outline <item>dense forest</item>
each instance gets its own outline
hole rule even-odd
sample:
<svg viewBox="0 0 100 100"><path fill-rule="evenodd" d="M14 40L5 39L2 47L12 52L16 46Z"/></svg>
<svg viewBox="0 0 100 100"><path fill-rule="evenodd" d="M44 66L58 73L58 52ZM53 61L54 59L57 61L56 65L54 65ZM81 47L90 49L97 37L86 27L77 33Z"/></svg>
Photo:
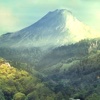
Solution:
<svg viewBox="0 0 100 100"><path fill-rule="evenodd" d="M57 93L57 94L55 93L51 90L36 76L32 74L32 75L27 72L23 70L19 70L11 66L10 65L10 64L2 59L0 59L0 100L58 100L58 98L62 98L59 100L63 99L63 97L61 93Z"/></svg>
<svg viewBox="0 0 100 100"><path fill-rule="evenodd" d="M94 39L92 40L83 40L75 44L73 44L66 46L59 47L52 50L47 50L50 52L45 52L45 53L40 50L40 48L20 49L4 48L0 48L0 56L4 58L0 58L0 100L100 100L100 39Z"/></svg>

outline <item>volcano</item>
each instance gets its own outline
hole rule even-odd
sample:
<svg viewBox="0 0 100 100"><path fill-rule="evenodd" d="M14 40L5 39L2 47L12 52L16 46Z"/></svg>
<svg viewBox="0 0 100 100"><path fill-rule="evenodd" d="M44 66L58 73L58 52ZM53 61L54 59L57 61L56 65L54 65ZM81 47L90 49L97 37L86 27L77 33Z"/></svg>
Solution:
<svg viewBox="0 0 100 100"><path fill-rule="evenodd" d="M5 34L0 37L0 46L18 47L40 47L44 48L53 47L58 47L64 45L66 45L74 43L84 39L90 38L94 38L95 35L97 38L98 34L96 32L86 25L81 22L75 17L73 15L69 10L63 9L57 9L57 10L50 12L48 12L45 16L35 23L30 26L25 28L21 30L16 32L10 33Z"/></svg>

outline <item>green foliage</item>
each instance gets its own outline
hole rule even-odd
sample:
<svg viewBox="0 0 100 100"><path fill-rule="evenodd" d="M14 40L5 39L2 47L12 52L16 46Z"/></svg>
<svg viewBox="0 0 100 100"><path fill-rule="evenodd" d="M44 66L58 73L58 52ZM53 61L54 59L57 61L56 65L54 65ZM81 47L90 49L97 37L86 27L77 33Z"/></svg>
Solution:
<svg viewBox="0 0 100 100"><path fill-rule="evenodd" d="M85 99L87 100L100 100L100 94L93 93L95 94L92 94Z"/></svg>
<svg viewBox="0 0 100 100"><path fill-rule="evenodd" d="M46 63L44 59L43 61L45 62L42 62L45 67L41 67L44 73L45 72L47 76L46 79L45 77L48 87L50 88L54 91L58 93L61 92L64 98L65 97L71 97L76 99L85 100L87 97L88 99L86 100L92 100L89 98L93 98L91 96L95 93L96 95L94 99L97 98L97 99L100 98L100 97L97 96L100 91L100 54L100 39L95 39L93 40L85 40L81 41L78 43L72 45L60 47L55 49L49 54L45 56L46 61ZM52 80L54 81L49 81ZM48 67L47 65L48 63ZM51 84L52 82L52 86Z"/></svg>
<svg viewBox="0 0 100 100"><path fill-rule="evenodd" d="M21 48L16 49L8 48L0 48L0 54L1 56L7 58L5 59L11 60L11 64L16 66L16 68L9 66L9 65L5 60L1 59L0 60L0 89L3 91L0 91L0 100L13 100L11 99L18 100L67 100L70 98L78 99L83 100L99 100L100 97L98 93L100 92L100 43L100 39L94 39L92 40L84 40L72 45L64 46L55 49L50 52L44 56L43 57L42 54L41 50L38 49L40 48L28 48L30 49L25 48L21 50ZM35 67L36 65L36 69L40 72L38 72L33 69L33 65ZM41 73L41 72L43 72L43 78ZM41 55L42 56L42 60L41 57Z"/></svg>
<svg viewBox="0 0 100 100"><path fill-rule="evenodd" d="M29 93L26 98L25 100L39 100L39 98L36 92L35 91L30 93Z"/></svg>
<svg viewBox="0 0 100 100"><path fill-rule="evenodd" d="M1 89L0 91L0 100L5 100L4 95Z"/></svg>
<svg viewBox="0 0 100 100"><path fill-rule="evenodd" d="M13 100L25 100L26 97L25 94L24 94L20 92L17 93L13 96Z"/></svg>
<svg viewBox="0 0 100 100"><path fill-rule="evenodd" d="M58 92L56 98L56 100L62 100L63 98L63 96L61 92Z"/></svg>
<svg viewBox="0 0 100 100"><path fill-rule="evenodd" d="M1 93L0 96L1 99L0 100L12 100L12 99L15 100L47 100L47 98L49 98L48 100L52 98L53 98L55 97L52 97L56 95L40 81L40 79L35 76L33 76L27 72L23 70L19 70L15 68L10 66L9 63L6 62L1 60L0 71L0 87L2 90L0 93ZM5 96L5 99L4 98Z"/></svg>

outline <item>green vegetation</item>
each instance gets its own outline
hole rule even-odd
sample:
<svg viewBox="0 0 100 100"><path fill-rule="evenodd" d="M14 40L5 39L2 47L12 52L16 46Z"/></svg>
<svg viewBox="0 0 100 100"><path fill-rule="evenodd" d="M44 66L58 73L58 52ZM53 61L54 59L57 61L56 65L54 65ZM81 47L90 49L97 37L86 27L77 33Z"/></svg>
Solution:
<svg viewBox="0 0 100 100"><path fill-rule="evenodd" d="M2 58L0 61L0 90L1 88L0 93L0 100L54 100L54 99L56 96L56 94L47 87L44 85L45 84L41 82L40 79L39 79L35 76L30 75L29 73L23 70L19 70L15 68L10 66L9 63L5 62Z"/></svg>
<svg viewBox="0 0 100 100"><path fill-rule="evenodd" d="M93 93L95 94L91 94L88 98L87 96L86 100L100 100L100 94L99 94Z"/></svg>
<svg viewBox="0 0 100 100"><path fill-rule="evenodd" d="M54 49L48 53L43 56L41 50L33 49L34 48L28 49L15 49L17 50L10 48L0 48L0 55L10 61L11 67L5 60L1 58L0 61L0 100L69 100L69 98L71 98L83 100L99 100L100 98L100 47L100 39L94 39L92 40L84 40L74 44L68 46L64 46Z"/></svg>
<svg viewBox="0 0 100 100"><path fill-rule="evenodd" d="M25 94L24 94L20 92L17 93L13 96L13 100L25 100L26 97Z"/></svg>

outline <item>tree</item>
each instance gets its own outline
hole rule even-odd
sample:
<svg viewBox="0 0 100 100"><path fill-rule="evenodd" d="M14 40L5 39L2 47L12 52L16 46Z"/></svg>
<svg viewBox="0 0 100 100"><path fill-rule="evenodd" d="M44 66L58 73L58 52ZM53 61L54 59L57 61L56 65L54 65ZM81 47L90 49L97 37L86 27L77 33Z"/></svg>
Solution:
<svg viewBox="0 0 100 100"><path fill-rule="evenodd" d="M13 97L13 100L25 100L25 96L26 98L25 94L24 94L20 92L16 93Z"/></svg>
<svg viewBox="0 0 100 100"><path fill-rule="evenodd" d="M100 100L100 95L95 93L93 94L92 94L85 99L87 100Z"/></svg>
<svg viewBox="0 0 100 100"><path fill-rule="evenodd" d="M5 100L4 95L1 89L0 91L0 100Z"/></svg>

